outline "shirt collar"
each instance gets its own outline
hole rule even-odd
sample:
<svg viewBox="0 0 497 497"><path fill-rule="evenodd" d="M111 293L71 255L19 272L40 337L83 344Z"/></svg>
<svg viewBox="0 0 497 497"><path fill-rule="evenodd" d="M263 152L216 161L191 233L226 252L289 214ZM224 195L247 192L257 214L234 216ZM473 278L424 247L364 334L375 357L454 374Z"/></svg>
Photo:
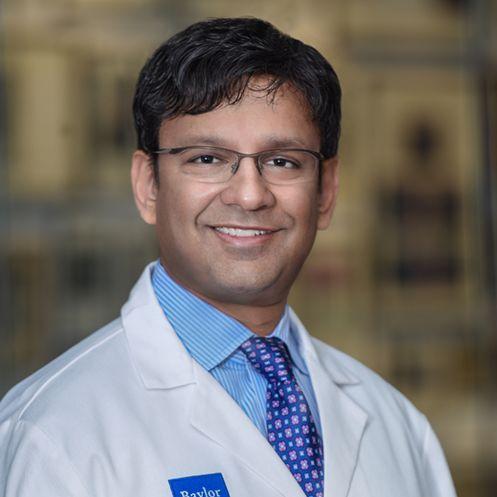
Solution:
<svg viewBox="0 0 497 497"><path fill-rule="evenodd" d="M223 313L210 304L201 299L173 280L158 261L153 268L152 277L152 285L162 310L185 347L194 359L209 371L219 365L234 353L242 343L254 335L252 331L235 319ZM292 360L301 372L308 374L306 366L299 353L299 345L290 327L289 309L287 305L283 314L278 324L270 336L280 338L287 344Z"/></svg>

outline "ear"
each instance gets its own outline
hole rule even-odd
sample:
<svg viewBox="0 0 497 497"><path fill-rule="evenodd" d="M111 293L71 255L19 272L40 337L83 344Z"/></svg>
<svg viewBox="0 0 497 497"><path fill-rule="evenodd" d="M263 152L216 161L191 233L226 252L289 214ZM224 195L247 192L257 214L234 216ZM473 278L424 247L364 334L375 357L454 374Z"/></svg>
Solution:
<svg viewBox="0 0 497 497"><path fill-rule="evenodd" d="M333 212L335 207L339 184L338 166L339 162L336 156L322 162L321 180L321 184L319 193L318 220L317 226L319 230L324 230L329 226Z"/></svg>
<svg viewBox="0 0 497 497"><path fill-rule="evenodd" d="M148 224L154 225L156 222L156 209L157 191L158 187L154 175L153 167L149 157L143 150L136 150L132 156L131 177L132 188L136 205L143 220Z"/></svg>

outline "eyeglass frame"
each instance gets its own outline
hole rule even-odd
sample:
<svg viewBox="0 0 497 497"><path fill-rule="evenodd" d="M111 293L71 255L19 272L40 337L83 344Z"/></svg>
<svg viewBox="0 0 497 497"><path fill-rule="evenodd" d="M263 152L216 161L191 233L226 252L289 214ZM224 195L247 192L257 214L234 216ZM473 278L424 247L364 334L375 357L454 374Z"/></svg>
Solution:
<svg viewBox="0 0 497 497"><path fill-rule="evenodd" d="M256 163L256 167L261 177L264 166L260 164L260 156L273 152L305 152L310 154L317 159L317 166L319 167L326 158L322 153L307 149L299 148L286 148L270 149L259 152L247 154L223 147L204 145L193 145L191 146L164 148L159 148L151 153L159 155L164 154L169 154L174 155L190 149L203 148L222 151L234 154L237 158L236 162L231 165L231 175L233 176L238 170L242 159L247 158L254 158Z"/></svg>

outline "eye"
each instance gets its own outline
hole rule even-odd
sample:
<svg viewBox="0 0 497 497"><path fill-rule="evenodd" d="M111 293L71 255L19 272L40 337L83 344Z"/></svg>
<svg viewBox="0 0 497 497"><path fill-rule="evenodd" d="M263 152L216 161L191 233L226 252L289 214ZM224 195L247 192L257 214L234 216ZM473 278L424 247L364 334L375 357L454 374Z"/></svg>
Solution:
<svg viewBox="0 0 497 497"><path fill-rule="evenodd" d="M264 165L268 167L287 169L298 169L302 166L298 161L292 158L285 157L279 156L274 157L269 157L264 160Z"/></svg>
<svg viewBox="0 0 497 497"><path fill-rule="evenodd" d="M203 164L208 165L217 164L222 162L224 161L220 158L213 155L207 154L202 154L204 155L195 156L189 159L188 162L196 164Z"/></svg>
<svg viewBox="0 0 497 497"><path fill-rule="evenodd" d="M196 147L185 149L181 157L183 165L198 166L221 166L234 160L229 152L222 149Z"/></svg>

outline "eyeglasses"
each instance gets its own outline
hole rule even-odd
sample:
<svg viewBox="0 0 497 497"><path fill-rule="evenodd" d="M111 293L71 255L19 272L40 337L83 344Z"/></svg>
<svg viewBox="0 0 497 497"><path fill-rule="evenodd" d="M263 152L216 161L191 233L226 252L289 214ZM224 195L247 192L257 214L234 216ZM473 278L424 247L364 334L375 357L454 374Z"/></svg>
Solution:
<svg viewBox="0 0 497 497"><path fill-rule="evenodd" d="M195 146L172 148L161 148L155 151L156 154L169 154L183 173L202 182L213 183L227 182L236 173L243 158L254 158L259 173L268 183L282 185L305 182L313 179L320 163L325 157L321 154L312 150L300 149L288 149L268 150L251 154L246 154L220 147Z"/></svg>

